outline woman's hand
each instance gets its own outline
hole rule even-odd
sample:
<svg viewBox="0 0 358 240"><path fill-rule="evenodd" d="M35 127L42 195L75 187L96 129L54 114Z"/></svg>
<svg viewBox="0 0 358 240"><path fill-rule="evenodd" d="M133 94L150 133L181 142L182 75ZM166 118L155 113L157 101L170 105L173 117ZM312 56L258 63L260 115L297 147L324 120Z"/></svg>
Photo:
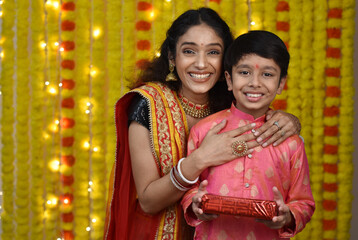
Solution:
<svg viewBox="0 0 358 240"><path fill-rule="evenodd" d="M199 220L208 221L212 220L218 217L218 215L212 214L205 214L201 208L200 208L202 200L202 196L206 194L207 193L206 188L207 184L208 186L208 182L209 181L205 180L204 181L200 183L199 188L197 193L192 199L192 210L196 216Z"/></svg>
<svg viewBox="0 0 358 240"><path fill-rule="evenodd" d="M293 216L289 208L285 203L283 199L282 195L279 190L275 187L273 187L274 199L276 202L278 206L279 211L278 216L273 217L272 221L268 220L263 220L259 219L256 221L264 223L267 226L272 229L279 229L283 227L287 227L291 229L295 228L295 221Z"/></svg>
<svg viewBox="0 0 358 240"><path fill-rule="evenodd" d="M215 125L210 129L205 137L202 142L199 148L195 150L192 154L201 159L201 164L199 167L202 171L208 167L220 165L233 160L239 157L233 154L233 149L232 144L237 141L242 141L246 142L248 149L245 155L252 153L253 149L254 148L259 145L256 141L251 141L256 138L252 133L244 134L244 133L249 131L255 127L255 124L249 124L227 132L219 133L227 124L227 120L223 120L223 121ZM191 143L189 141L189 149Z"/></svg>
<svg viewBox="0 0 358 240"><path fill-rule="evenodd" d="M297 117L291 114L278 110L276 111L270 110L265 114L267 114L266 118L267 122L260 127L260 128L256 130L254 134L257 138L257 142L263 145L261 147L265 147L273 143L273 147L278 145L289 137L295 134L299 134L301 129L301 125ZM265 141L263 140L268 139Z"/></svg>

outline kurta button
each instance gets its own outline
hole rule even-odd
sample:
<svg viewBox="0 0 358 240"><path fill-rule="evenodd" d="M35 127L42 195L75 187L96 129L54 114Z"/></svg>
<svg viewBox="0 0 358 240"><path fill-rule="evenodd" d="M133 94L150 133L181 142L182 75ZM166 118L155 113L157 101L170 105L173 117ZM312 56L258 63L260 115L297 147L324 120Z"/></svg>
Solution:
<svg viewBox="0 0 358 240"><path fill-rule="evenodd" d="M252 154L248 154L248 156L247 154L248 158L252 159L250 158L252 158Z"/></svg>
<svg viewBox="0 0 358 240"><path fill-rule="evenodd" d="M247 188L251 185L249 183L245 183L245 187Z"/></svg>

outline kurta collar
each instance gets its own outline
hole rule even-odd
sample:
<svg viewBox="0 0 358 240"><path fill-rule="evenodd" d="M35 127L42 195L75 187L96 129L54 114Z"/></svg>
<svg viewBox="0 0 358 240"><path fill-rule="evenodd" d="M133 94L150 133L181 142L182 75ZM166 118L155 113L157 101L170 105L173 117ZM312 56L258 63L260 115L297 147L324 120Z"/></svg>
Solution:
<svg viewBox="0 0 358 240"><path fill-rule="evenodd" d="M231 106L230 110L234 116L236 116L241 119L246 120L248 120L252 122L257 122L264 123L266 115L264 115L256 119L251 115L243 112L241 110L237 109L234 103L234 101Z"/></svg>

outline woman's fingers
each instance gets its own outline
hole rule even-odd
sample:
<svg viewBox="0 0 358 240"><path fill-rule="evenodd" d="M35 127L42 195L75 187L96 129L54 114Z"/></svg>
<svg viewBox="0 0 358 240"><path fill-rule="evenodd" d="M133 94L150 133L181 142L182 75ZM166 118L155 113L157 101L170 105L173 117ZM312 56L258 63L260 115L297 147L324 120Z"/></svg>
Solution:
<svg viewBox="0 0 358 240"><path fill-rule="evenodd" d="M225 133L229 135L228 136L233 138L241 135L253 129L256 125L255 123L250 123L252 124L248 124L243 126L227 132ZM252 135L250 134L244 134L247 135ZM251 140L255 138L253 136L253 138Z"/></svg>

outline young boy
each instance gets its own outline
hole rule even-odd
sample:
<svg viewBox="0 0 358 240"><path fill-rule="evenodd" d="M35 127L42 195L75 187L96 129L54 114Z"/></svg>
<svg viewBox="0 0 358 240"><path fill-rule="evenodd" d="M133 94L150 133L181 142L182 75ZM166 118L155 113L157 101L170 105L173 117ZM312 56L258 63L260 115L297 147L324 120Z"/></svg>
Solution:
<svg viewBox="0 0 358 240"><path fill-rule="evenodd" d="M183 198L182 203L188 224L196 227L195 239L283 239L292 237L304 228L314 212L315 206L310 187L308 165L303 142L299 136L295 135L289 138L278 146L257 147L253 151L248 150L245 142L237 142L233 139L233 152L238 158L225 164L207 169L200 176L201 185L188 191ZM287 70L290 57L285 45L279 37L272 33L264 31L252 31L238 37L228 49L224 64L228 89L233 92L235 99L230 109L224 110L208 117L196 124L191 130L188 145L188 155L198 148L209 129L215 124L227 119L227 125L223 131L227 131L249 123L256 123L257 129L265 122L265 114L276 95L281 93L286 82ZM219 215L204 214L200 207L201 197L206 193L235 197L276 201L279 209L278 215L269 220L260 220L248 217L241 217L223 214ZM277 130L283 135L285 134L276 121Z"/></svg>

